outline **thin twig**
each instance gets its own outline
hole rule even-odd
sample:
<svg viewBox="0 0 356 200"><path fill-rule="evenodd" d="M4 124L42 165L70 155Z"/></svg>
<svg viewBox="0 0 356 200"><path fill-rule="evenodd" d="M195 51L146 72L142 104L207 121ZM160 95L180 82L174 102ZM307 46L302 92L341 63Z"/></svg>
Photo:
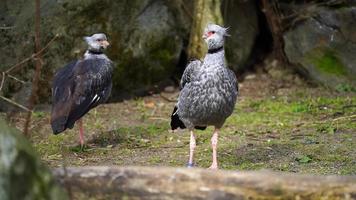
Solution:
<svg viewBox="0 0 356 200"><path fill-rule="evenodd" d="M0 91L2 91L6 76L24 84L26 82L19 79L12 75L8 74L9 73L16 68L29 61L32 59L37 59L36 57L39 55L49 47L59 36L59 34L56 34L42 49L29 57L14 65L10 67L10 68L3 72L1 72L2 77L0 85ZM29 113L32 113L32 109L27 108L27 107L20 104L12 100L0 95L0 98L11 104L12 104L20 108L21 108ZM40 62L43 60L39 60Z"/></svg>
<svg viewBox="0 0 356 200"><path fill-rule="evenodd" d="M2 78L0 88L0 92L2 90L5 80L5 72L2 72Z"/></svg>
<svg viewBox="0 0 356 200"><path fill-rule="evenodd" d="M159 120L166 121L170 121L170 119L159 117L149 117L149 119L154 120Z"/></svg>
<svg viewBox="0 0 356 200"><path fill-rule="evenodd" d="M0 98L18 107L23 109L28 112L31 112L31 110L24 106L16 102L1 95L0 94Z"/></svg>
<svg viewBox="0 0 356 200"><path fill-rule="evenodd" d="M7 27L0 27L0 30L6 30L13 29L15 27L13 26L9 26Z"/></svg>
<svg viewBox="0 0 356 200"><path fill-rule="evenodd" d="M48 44L39 51L34 54L33 54L29 57L26 58L20 62L12 66L7 70L5 72L6 74L12 71L12 70L25 63L36 57L49 47L59 36L59 34L57 34L47 43Z"/></svg>
<svg viewBox="0 0 356 200"><path fill-rule="evenodd" d="M160 92L160 97L169 102L177 102L177 100L173 100L165 96L161 93Z"/></svg>
<svg viewBox="0 0 356 200"><path fill-rule="evenodd" d="M184 12L188 15L191 20L193 20L193 16L191 12L189 10L185 5L184 2L180 1L181 5L181 7L182 7Z"/></svg>
<svg viewBox="0 0 356 200"><path fill-rule="evenodd" d="M2 77L0 87L0 91L2 90L5 80L6 76L15 80L23 84L25 84L25 81L21 80L10 74L9 73L16 68L21 65L31 60L32 59L36 59L36 55L37 56L42 52L48 48L59 36L59 34L57 34L46 44L47 45L38 52L34 54L27 58L26 58L20 62L10 67L10 68L3 72L0 73L2 73Z"/></svg>
<svg viewBox="0 0 356 200"><path fill-rule="evenodd" d="M331 123L341 120L345 120L346 118L346 120L355 118L356 120L356 115L352 115L348 116L345 116L333 119L329 119L320 121L306 122L304 122L301 126L300 124L300 128L302 126L306 127L304 126L308 126L314 124L318 124Z"/></svg>
<svg viewBox="0 0 356 200"><path fill-rule="evenodd" d="M332 122L341 120L345 119L349 119L356 118L356 115L349 115L351 116L347 116L336 118L331 121L334 121Z"/></svg>
<svg viewBox="0 0 356 200"><path fill-rule="evenodd" d="M17 78L16 77L9 74L7 74L8 77L14 79L14 80L19 82L23 84L27 83L26 82Z"/></svg>

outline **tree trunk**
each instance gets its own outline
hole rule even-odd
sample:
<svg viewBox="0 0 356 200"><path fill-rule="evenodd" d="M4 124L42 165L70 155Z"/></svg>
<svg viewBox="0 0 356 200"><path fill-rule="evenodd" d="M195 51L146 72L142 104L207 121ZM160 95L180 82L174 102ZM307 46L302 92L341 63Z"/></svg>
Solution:
<svg viewBox="0 0 356 200"><path fill-rule="evenodd" d="M279 7L278 1L272 0L273 1L267 0L261 0L261 4L262 10L266 17L267 22L269 26L273 39L273 52L276 59L281 62L281 64L285 67L289 64L288 60L285 54L284 49L283 31L282 22L281 20L282 16Z"/></svg>
<svg viewBox="0 0 356 200"><path fill-rule="evenodd" d="M223 25L222 15L220 10L221 4L221 0L194 0L194 8L192 16L193 20L191 30L188 49L188 58L195 58L199 59L203 57L207 50L206 45L202 38L202 36L205 26L209 23L213 23Z"/></svg>
<svg viewBox="0 0 356 200"><path fill-rule="evenodd" d="M214 171L201 169L136 167L73 167L65 169L59 168L52 171L61 184L65 186L70 192L73 199L86 199L90 198L99 199L206 199L352 199L356 197L356 176L327 176L301 175L286 173L280 173L268 171L248 172L218 171Z"/></svg>
<svg viewBox="0 0 356 200"><path fill-rule="evenodd" d="M24 127L24 131L23 131L26 136L28 136L29 132L29 127L30 125L32 112L36 103L38 100L38 94L37 96L38 90L38 86L39 84L42 65L42 57L41 53L39 53L41 49L40 34L40 22L41 18L40 9L40 0L36 0L35 3L35 53L35 57L36 67L34 77L32 82L32 86L31 95L28 101L28 107L30 111L27 112L26 120L25 123Z"/></svg>

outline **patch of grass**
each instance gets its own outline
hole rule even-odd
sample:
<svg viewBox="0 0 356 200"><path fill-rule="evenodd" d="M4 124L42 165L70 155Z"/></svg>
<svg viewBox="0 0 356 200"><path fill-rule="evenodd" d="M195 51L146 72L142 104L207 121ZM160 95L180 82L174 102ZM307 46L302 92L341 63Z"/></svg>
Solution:
<svg viewBox="0 0 356 200"><path fill-rule="evenodd" d="M268 169L292 172L327 174L355 174L356 170L355 164L356 150L355 137L356 123L354 123L356 111L356 97L349 93L321 95L313 89L309 90L302 89L289 93L290 95L274 95L257 98L246 96L238 103L234 112L227 120L219 135L218 150L219 166L224 169L237 170L245 170ZM184 167L187 163L189 154L189 134L187 130L174 133L169 132L169 115L174 104L158 102L156 97L145 97L116 104L108 105L108 108L89 113L87 120L87 127L86 141L88 148L83 152L77 151L78 143L78 129L70 130L63 134L51 135L47 130L43 136L34 135L32 139L36 148L43 160L52 166L57 167L65 162L71 165L127 165L172 166ZM195 166L205 168L210 166L212 159L211 138L213 131L213 127L209 127L204 131L196 131L197 146L195 152ZM125 114L117 118L117 110L112 116L105 115L120 104ZM35 118L39 121L46 121L42 119ZM114 127L113 121L117 122Z"/></svg>
<svg viewBox="0 0 356 200"><path fill-rule="evenodd" d="M35 111L33 112L32 113L32 117L35 118L43 118L47 115L45 114L47 113L39 111Z"/></svg>
<svg viewBox="0 0 356 200"><path fill-rule="evenodd" d="M312 161L313 159L312 160L311 156L307 155L300 155L302 156L298 156L296 159L296 161L299 161L297 162L303 164L304 163L308 163Z"/></svg>
<svg viewBox="0 0 356 200"><path fill-rule="evenodd" d="M339 84L335 87L336 91L341 92L356 92L356 88L353 86L349 84L345 84L346 83L342 84Z"/></svg>

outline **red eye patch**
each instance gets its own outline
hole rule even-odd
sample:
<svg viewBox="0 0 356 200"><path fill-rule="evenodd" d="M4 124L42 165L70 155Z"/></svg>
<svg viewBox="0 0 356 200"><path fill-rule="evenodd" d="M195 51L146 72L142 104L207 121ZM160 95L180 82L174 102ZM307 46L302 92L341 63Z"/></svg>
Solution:
<svg viewBox="0 0 356 200"><path fill-rule="evenodd" d="M207 37L209 37L214 34L215 34L215 31L210 31L207 33Z"/></svg>

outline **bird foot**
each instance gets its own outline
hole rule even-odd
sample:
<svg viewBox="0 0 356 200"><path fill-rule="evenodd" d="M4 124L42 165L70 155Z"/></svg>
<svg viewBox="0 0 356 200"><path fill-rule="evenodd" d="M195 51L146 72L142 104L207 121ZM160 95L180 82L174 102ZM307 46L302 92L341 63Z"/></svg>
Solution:
<svg viewBox="0 0 356 200"><path fill-rule="evenodd" d="M193 168L194 167L194 163L188 163L187 166L187 168Z"/></svg>
<svg viewBox="0 0 356 200"><path fill-rule="evenodd" d="M218 170L218 168L217 164L213 164L207 169L214 170Z"/></svg>
<svg viewBox="0 0 356 200"><path fill-rule="evenodd" d="M87 146L83 143L81 143L80 146L80 151L83 152L85 151L86 147Z"/></svg>

